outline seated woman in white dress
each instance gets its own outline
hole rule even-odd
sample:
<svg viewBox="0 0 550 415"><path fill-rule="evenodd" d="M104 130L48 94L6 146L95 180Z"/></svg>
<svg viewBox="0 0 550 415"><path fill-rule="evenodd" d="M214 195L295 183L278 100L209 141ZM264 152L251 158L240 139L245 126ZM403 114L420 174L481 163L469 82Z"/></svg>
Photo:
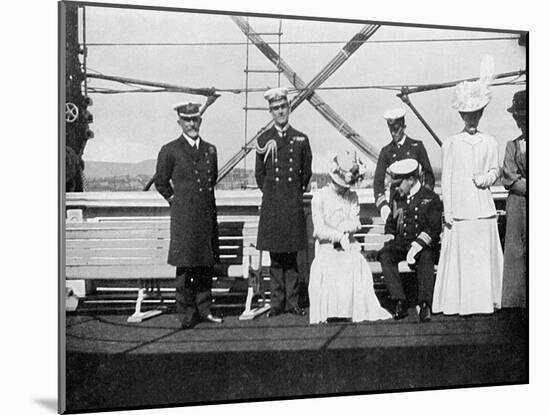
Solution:
<svg viewBox="0 0 550 415"><path fill-rule="evenodd" d="M339 156L335 156L329 169L329 173L332 183L316 192L312 199L313 234L316 245L316 254L311 267L309 286L310 311L310 324L326 322L328 318L341 318L350 319L355 322L368 320L391 319L391 314L381 307L374 291L372 274L368 264L360 252L360 246L353 237L353 233L361 228L359 216L358 195L349 187L361 180L364 173L363 166L349 152Z"/></svg>

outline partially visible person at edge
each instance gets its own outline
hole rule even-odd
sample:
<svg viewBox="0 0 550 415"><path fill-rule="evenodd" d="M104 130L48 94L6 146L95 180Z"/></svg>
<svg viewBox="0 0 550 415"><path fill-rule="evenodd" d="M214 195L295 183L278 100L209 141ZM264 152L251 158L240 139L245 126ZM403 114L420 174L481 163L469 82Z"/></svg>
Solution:
<svg viewBox="0 0 550 415"><path fill-rule="evenodd" d="M270 273L271 308L267 314L267 318L286 312L305 316L305 311L298 305L299 283L299 276L297 258L298 251L307 248L305 216L303 206L303 194L307 189L311 174L312 154L308 138L305 134L293 128L289 123L290 110L287 90L283 88L267 90L263 97L267 100L274 124L271 128L261 134L257 141L255 169L255 175L258 187L262 190L262 197L257 242L257 250L269 251L271 260Z"/></svg>
<svg viewBox="0 0 550 415"><path fill-rule="evenodd" d="M405 132L406 125L405 120L406 110L401 108L387 110L384 114L392 140L392 141L381 149L375 171L373 183L376 207L377 207L383 220L387 219L390 212L393 208L393 200L395 196L395 186L390 186L389 197L389 201L386 195L386 189L385 180L388 167L393 163L400 160L411 158L417 160L420 166L420 181L422 185L433 191L435 180L433 171L425 148L422 141L413 139L407 136Z"/></svg>
<svg viewBox="0 0 550 415"><path fill-rule="evenodd" d="M490 189L499 176L498 147L495 138L478 130L478 125L484 110L491 100L489 86L493 79L494 65L492 58L487 56L482 61L479 80L472 82L462 82L455 87L455 95L453 106L459 113L464 122L464 131L445 140L442 149L442 189L445 224L442 241L441 253L434 290L433 311L448 314L468 315L482 313L488 314L501 307L502 289L503 255L497 225L497 216L494 202Z"/></svg>
<svg viewBox="0 0 550 415"><path fill-rule="evenodd" d="M216 146L203 140L199 133L202 120L200 113L200 103L185 102L174 106L182 132L180 136L162 147L157 159L155 182L156 190L170 203L170 240L168 263L176 267L176 309L183 329L191 329L197 322L204 321L214 323L222 323L222 319L214 316L211 312L211 295L213 268L219 257L217 223L217 215L214 188L218 174Z"/></svg>
<svg viewBox="0 0 550 415"><path fill-rule="evenodd" d="M527 180L527 166L526 149L528 137L527 132L527 90L522 90L514 94L512 105L508 110L512 115L518 127L521 131L521 135L515 139L507 143L505 153L502 172L502 181L504 186L509 192L506 205L506 227L504 260L502 307L526 307L527 254L526 216Z"/></svg>
<svg viewBox="0 0 550 415"><path fill-rule="evenodd" d="M350 319L354 322L392 318L390 314L381 307L374 290L372 273L366 260L361 253L361 247L352 235L361 229L358 195L350 187L363 179L366 169L363 163L350 153L346 152L333 157L329 167L330 184L313 194L312 205L313 234L315 241L315 257L311 266L309 285L309 296L310 302L309 315L311 324L327 322L329 318Z"/></svg>

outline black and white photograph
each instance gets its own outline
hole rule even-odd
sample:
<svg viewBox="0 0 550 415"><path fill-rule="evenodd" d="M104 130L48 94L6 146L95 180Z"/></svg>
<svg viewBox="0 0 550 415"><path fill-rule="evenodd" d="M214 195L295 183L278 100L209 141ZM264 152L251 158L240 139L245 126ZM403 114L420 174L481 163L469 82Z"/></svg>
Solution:
<svg viewBox="0 0 550 415"><path fill-rule="evenodd" d="M91 3L59 2L60 198L60 412L82 412L444 389L448 388L528 384L529 380L528 189L529 30L440 26L325 17Z"/></svg>
<svg viewBox="0 0 550 415"><path fill-rule="evenodd" d="M66 1L30 2L7 8L2 31L9 50L4 62L7 111L2 169L6 187L2 211L6 228L4 373L7 412L54 413L112 412L129 413L304 412L485 412L500 413L536 412L546 376L545 337L546 299L545 264L545 144L541 127L546 115L541 10L509 1L490 7L467 0L447 5L421 1L355 5L279 3L115 0L102 2ZM526 186L529 166L537 168L534 185ZM542 137L528 144L529 131Z"/></svg>

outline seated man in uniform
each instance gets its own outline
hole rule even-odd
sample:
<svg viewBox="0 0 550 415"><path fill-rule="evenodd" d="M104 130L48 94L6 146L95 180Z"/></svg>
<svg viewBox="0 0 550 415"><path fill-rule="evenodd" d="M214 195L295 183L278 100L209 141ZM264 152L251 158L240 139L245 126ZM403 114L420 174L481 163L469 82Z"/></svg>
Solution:
<svg viewBox="0 0 550 415"><path fill-rule="evenodd" d="M420 306L419 317L421 322L429 321L431 317L431 306L435 281L434 264L436 253L434 248L438 243L442 227L442 204L438 195L426 187L421 186L419 179L419 163L413 159L405 159L394 163L388 168L400 197L395 200L393 210L386 221L385 234L391 234L395 237L386 243L379 253L379 257L385 282L392 298L395 302L394 319L402 319L408 315L408 305L401 281L398 269L398 263L406 259L408 264L415 269L418 283L418 301Z"/></svg>

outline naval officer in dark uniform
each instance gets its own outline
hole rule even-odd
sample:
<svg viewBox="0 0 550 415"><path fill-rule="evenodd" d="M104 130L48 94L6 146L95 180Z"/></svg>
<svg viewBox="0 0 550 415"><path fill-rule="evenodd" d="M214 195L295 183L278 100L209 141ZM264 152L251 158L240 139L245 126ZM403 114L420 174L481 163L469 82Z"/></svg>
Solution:
<svg viewBox="0 0 550 415"><path fill-rule="evenodd" d="M438 195L428 188L420 184L419 177L419 163L413 159L405 159L392 164L389 169L400 197L394 201L394 208L386 221L385 233L393 235L394 239L386 242L379 255L385 282L392 298L395 302L394 319L400 319L406 317L408 313L407 302L398 270L398 263L406 259L408 264L415 270L418 283L418 300L420 307L419 317L421 322L429 321L431 317L431 307L435 280L434 267L436 251L442 228L442 204Z"/></svg>
<svg viewBox="0 0 550 415"><path fill-rule="evenodd" d="M269 317L286 312L303 315L304 311L298 306L298 286L299 278L297 260L297 252L306 248L307 244L306 233L306 222L303 207L303 194L306 190L312 173L311 169L312 155L308 137L291 126L288 121L290 112L287 89L277 88L266 91L264 97L269 103L269 110L275 125L261 134L257 141L255 171L256 181L262 192L262 198L257 241L257 249L269 251L271 260L270 273L271 308L267 315Z"/></svg>
<svg viewBox="0 0 550 415"><path fill-rule="evenodd" d="M425 148L422 141L416 140L409 137L405 134L405 110L401 108L387 110L384 114L392 139L390 143L383 147L380 152L375 171L373 187L374 187L375 201L376 205L380 212L382 218L386 220L392 208L391 206L395 192L395 186L390 186L390 200L387 200L385 192L385 179L387 170L390 165L397 161L409 158L417 160L420 165L421 171L421 181L425 187L433 190L434 186L435 180L431 165Z"/></svg>
<svg viewBox="0 0 550 415"><path fill-rule="evenodd" d="M217 227L217 216L214 189L218 175L216 146L205 141L198 135L202 120L200 113L200 103L186 102L174 106L178 116L178 123L182 129L181 136L161 147L157 162L155 184L156 189L169 202L171 209L170 240L168 263L176 267L176 307L183 329L192 328L197 321L207 321L220 324L223 320L213 316L210 310L213 266L219 257Z"/></svg>

